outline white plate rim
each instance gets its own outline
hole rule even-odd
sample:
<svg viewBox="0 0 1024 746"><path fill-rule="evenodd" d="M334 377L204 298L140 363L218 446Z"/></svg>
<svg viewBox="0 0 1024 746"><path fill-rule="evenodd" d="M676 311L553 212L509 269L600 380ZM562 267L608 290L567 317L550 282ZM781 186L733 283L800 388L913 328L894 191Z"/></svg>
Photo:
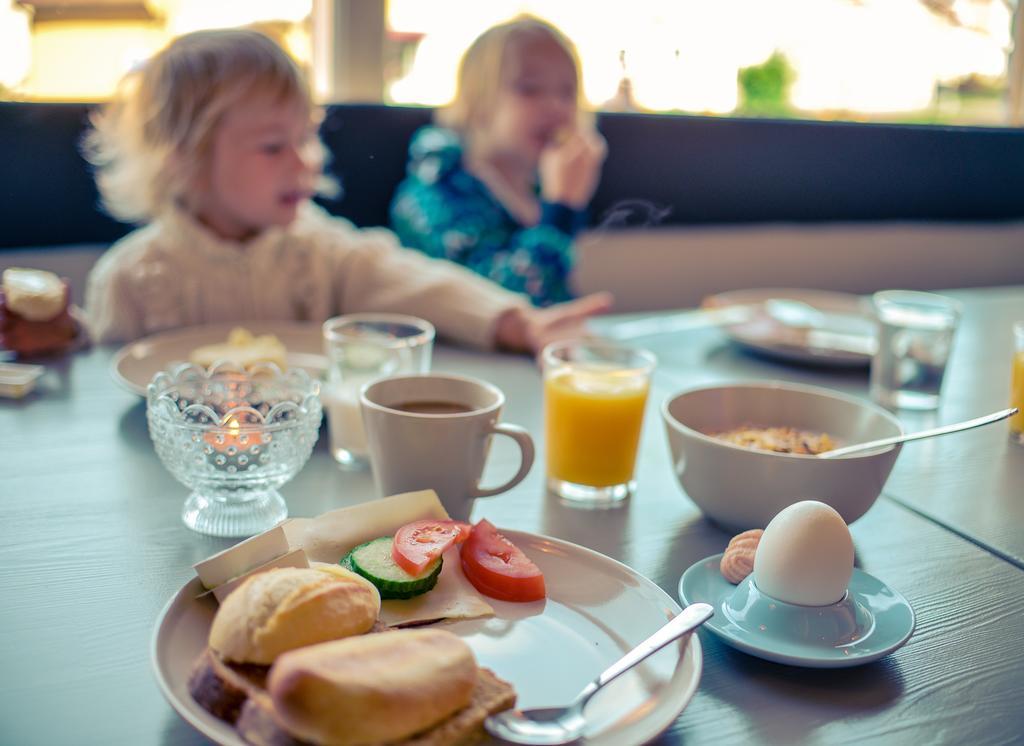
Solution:
<svg viewBox="0 0 1024 746"><path fill-rule="evenodd" d="M629 723L621 730L601 732L596 738L581 741L592 746L612 746L622 742L622 736L629 736L630 742L641 743L651 740L668 728L679 716L693 698L702 676L703 662L702 646L697 634L691 634L665 692L664 701L672 704L653 707L642 717ZM162 695L176 713L197 731L221 746L246 746L245 742L239 738L235 729L204 711L196 704L183 702L175 693L160 664L162 631L169 615L179 606L195 599L199 592L199 578L194 576L166 602L156 620L150 642L150 663ZM601 563L607 563L625 573L658 597L675 616L682 611L675 599L652 581L623 563L586 547L560 539L530 532L500 529L501 533L521 547L538 542L547 543L562 551L573 553ZM686 677L687 663L693 673Z"/></svg>
<svg viewBox="0 0 1024 746"><path fill-rule="evenodd" d="M804 656L777 652L770 648L752 645L732 635L720 628L714 617L703 625L704 629L727 645L750 655L773 662L792 666L810 668L845 668L863 665L877 661L903 646L912 635L916 628L916 613L904 596L873 576L855 566L851 583L860 576L869 578L882 586L901 602L899 606L909 612L909 626L905 629L886 646L868 653L860 652L848 657L819 657L808 655ZM684 580L691 571L695 575L705 572L704 566L710 563L719 564L723 555L719 553L705 558L694 563L683 572L678 583L678 593L680 600L685 602ZM717 612L720 599L694 599L690 602L704 601L711 604Z"/></svg>
<svg viewBox="0 0 1024 746"><path fill-rule="evenodd" d="M836 311L853 314L863 314L864 296L838 291L803 288L751 288L725 291L708 296L704 302L710 308L723 308L738 304L758 303L771 298L791 299L804 302L823 311ZM724 327L725 333L738 344L781 360L821 365L844 366L849 367L867 365L871 359L869 355L846 351L815 348L786 341L777 341L744 333L741 325Z"/></svg>
<svg viewBox="0 0 1024 746"><path fill-rule="evenodd" d="M142 345L169 346L187 341L192 347L224 341L231 330L242 326L256 334L274 334L282 341L289 353L322 356L322 347L318 346L316 351L295 348L294 338L319 333L320 325L312 322L270 321L260 321L256 320L196 325L162 331L138 339L124 345L117 350L111 360L109 367L110 375L118 385L130 392L144 397L149 381L142 383L125 374L123 368L127 360L133 358L133 351ZM322 363L326 367L326 358Z"/></svg>

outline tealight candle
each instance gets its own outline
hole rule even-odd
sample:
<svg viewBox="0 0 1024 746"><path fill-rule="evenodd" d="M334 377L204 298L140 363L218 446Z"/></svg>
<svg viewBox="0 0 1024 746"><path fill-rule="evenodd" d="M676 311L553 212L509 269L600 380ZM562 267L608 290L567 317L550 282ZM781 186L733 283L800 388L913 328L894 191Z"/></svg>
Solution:
<svg viewBox="0 0 1024 746"><path fill-rule="evenodd" d="M227 431L221 430L205 433L204 439L218 454L211 454L211 460L215 467L225 469L232 472L240 468L246 468L253 457L259 457L259 447L264 443L258 428L250 426L243 427L236 418L231 418L225 423Z"/></svg>
<svg viewBox="0 0 1024 746"><path fill-rule="evenodd" d="M192 490L182 509L182 519L189 528L208 535L230 537L253 536L277 524L287 516L287 505L277 489L293 477L308 460L317 437L322 414L318 383L298 368L283 374L272 366L255 366L251 372L226 364L207 369L186 363L156 374L147 391L147 424L159 458L176 479Z"/></svg>

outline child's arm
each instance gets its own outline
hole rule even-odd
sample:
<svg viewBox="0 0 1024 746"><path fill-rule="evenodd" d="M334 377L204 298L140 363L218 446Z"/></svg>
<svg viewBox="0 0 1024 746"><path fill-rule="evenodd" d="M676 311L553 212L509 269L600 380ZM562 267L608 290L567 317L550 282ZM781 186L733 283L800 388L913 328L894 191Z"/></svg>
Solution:
<svg viewBox="0 0 1024 746"><path fill-rule="evenodd" d="M379 229L355 230L342 221L334 220L335 280L340 301L339 313L368 312L405 313L423 318L434 324L440 335L477 348L493 348L496 344L495 330L499 318L510 309L528 307L528 300L450 262L432 259L418 252L401 248L391 232Z"/></svg>
<svg viewBox="0 0 1024 746"><path fill-rule="evenodd" d="M420 253L399 247L392 233L381 230L354 230L341 220L332 222L338 252L336 274L341 301L340 312L377 311L405 313L427 319L437 327L439 334L463 343L482 348L498 347L509 351L536 352L553 339L580 335L585 318L608 309L612 300L608 294L597 294L572 302L541 309L530 306L522 296L512 293L453 263L429 258Z"/></svg>
<svg viewBox="0 0 1024 746"><path fill-rule="evenodd" d="M543 305L572 298L568 280L574 264L573 238L586 222L583 212L555 203L543 203L539 224L507 235L491 229L480 216L497 209L472 198L456 195L440 198L433 188L420 185L402 191L392 213L392 224L404 244L416 248L433 257L448 259L462 265L510 290L528 295L535 304Z"/></svg>

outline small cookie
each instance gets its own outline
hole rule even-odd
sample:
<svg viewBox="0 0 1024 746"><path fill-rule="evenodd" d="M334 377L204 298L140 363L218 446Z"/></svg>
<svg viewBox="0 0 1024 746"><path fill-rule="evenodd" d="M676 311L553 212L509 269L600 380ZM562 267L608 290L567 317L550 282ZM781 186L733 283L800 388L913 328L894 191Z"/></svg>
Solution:
<svg viewBox="0 0 1024 746"><path fill-rule="evenodd" d="M763 529L751 529L737 535L731 539L720 562L720 570L722 574L730 583L737 584L746 578L753 570L755 553L763 533Z"/></svg>

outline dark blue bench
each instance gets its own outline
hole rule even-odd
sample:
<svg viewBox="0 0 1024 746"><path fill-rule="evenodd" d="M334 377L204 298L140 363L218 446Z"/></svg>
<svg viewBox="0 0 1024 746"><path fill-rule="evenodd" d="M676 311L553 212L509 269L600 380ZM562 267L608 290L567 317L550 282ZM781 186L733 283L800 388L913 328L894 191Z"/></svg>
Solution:
<svg viewBox="0 0 1024 746"><path fill-rule="evenodd" d="M764 222L951 221L1006 221L1024 219L1024 130L933 127L622 114L601 114L598 124L609 144L609 154L591 212L592 223L615 227L641 224L653 214L666 225L738 224ZM0 248L110 242L129 230L97 211L97 195L87 167L76 150L91 107L85 104L0 103ZM333 157L331 168L342 184L345 193L325 206L361 226L386 224L389 199L404 170L407 144L412 131L431 120L431 109L373 105L331 105L321 133Z"/></svg>

